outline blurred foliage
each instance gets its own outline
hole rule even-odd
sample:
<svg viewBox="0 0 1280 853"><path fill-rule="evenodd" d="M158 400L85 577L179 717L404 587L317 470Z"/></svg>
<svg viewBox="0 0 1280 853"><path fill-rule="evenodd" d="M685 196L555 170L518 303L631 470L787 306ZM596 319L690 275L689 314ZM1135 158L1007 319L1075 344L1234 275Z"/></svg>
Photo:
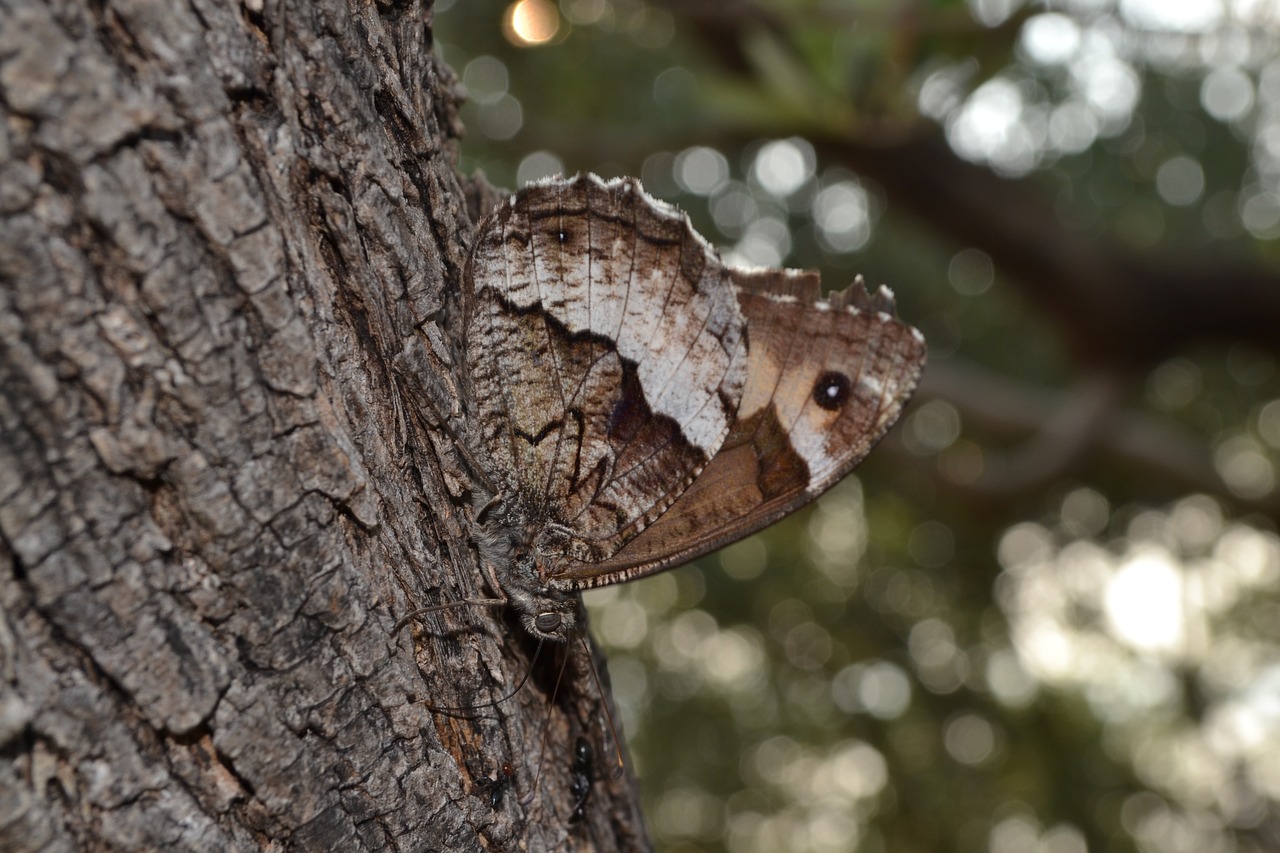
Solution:
<svg viewBox="0 0 1280 853"><path fill-rule="evenodd" d="M509 187L556 172L641 175L651 193L679 205L732 262L819 268L828 284L842 285L859 272L894 285L901 315L925 332L938 382L926 386L892 436L853 477L809 509L694 566L587 596L610 669L655 838L663 851L1260 851L1280 848L1280 541L1274 533L1280 394L1274 350L1220 330L1133 370L1098 434L1048 481L996 498L979 488L996 458L1026 443L1026 460L1053 454L1057 422L1086 404L1090 365L1067 345L1061 319L1036 308L995 256L924 219L904 215L895 196L842 160L838 141L888 146L933 134L994 181L1030 186L1051 208L1064 235L1123 246L1144 262L1183 258L1267 266L1280 236L1280 9L1275 2L1096 0L1025 6L1015 0L660 2L633 0L437 3L436 46L469 90L461 168ZM966 389L946 367L977 365L998 384Z"/></svg>

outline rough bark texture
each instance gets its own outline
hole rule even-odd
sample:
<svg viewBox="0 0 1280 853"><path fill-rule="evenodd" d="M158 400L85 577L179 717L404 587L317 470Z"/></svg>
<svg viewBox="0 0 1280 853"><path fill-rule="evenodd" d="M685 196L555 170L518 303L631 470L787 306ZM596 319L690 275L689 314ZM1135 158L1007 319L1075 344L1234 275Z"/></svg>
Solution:
<svg viewBox="0 0 1280 853"><path fill-rule="evenodd" d="M602 726L601 700L578 649L555 687L564 650L544 651L528 686L515 700L451 715L430 709L488 703L511 688L535 649L498 611L462 606L434 613L392 636L397 618L412 609L484 593L464 513L467 480L434 413L456 410L457 289L475 218L495 194L458 181L454 157L456 84L431 53L430 12L416 3L268 2L0 2L0 683L0 849L327 850L635 849L646 847L632 782L606 772L613 745ZM583 769L573 746L585 736L598 758L583 819L573 819Z"/></svg>

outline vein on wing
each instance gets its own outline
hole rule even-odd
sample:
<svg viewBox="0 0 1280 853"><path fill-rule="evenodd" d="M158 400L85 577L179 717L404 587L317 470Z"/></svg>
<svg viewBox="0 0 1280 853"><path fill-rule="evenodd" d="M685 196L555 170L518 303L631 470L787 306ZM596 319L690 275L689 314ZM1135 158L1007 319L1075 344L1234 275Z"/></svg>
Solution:
<svg viewBox="0 0 1280 853"><path fill-rule="evenodd" d="M626 209L630 212L629 228L627 229L632 238L631 250L629 254L630 265L624 280L625 284L622 290L623 296L617 319L617 326L610 335L610 340L617 342L622 334L622 330L625 324L631 296L631 285L635 275L640 237L636 210L639 199L632 199L632 203L626 205ZM614 476L607 480L601 480L591 501L583 505L582 513L586 511L590 504L611 484L618 479ZM631 442L629 441L613 453L614 459L620 458ZM607 352L602 350L598 360L606 356ZM616 347L616 350L621 364L622 354ZM637 364L637 383L639 383L638 368ZM606 286L611 286L612 282L606 282Z"/></svg>
<svg viewBox="0 0 1280 853"><path fill-rule="evenodd" d="M778 352L778 367L774 381L764 405L764 410L774 405L774 399L792 361L796 341L803 339L807 344L808 336L796 333L785 336L785 352ZM784 311L795 310L795 306L799 306L799 310L806 311L811 307L802 300L797 299L795 303L785 305L780 302L774 310L768 311L769 317L766 326L757 340L761 346L765 346L767 340L771 345L777 338L773 333L776 328L782 325L781 320ZM765 418L759 418L756 423L748 443L753 443L765 423ZM763 300L767 306L770 301L767 293L755 293L755 297ZM752 328L748 324L747 334L751 336ZM746 382L751 383L750 371ZM750 348L747 355L750 362ZM749 348L752 343L748 340ZM775 407L775 416L778 414Z"/></svg>
<svg viewBox="0 0 1280 853"><path fill-rule="evenodd" d="M592 214L590 189L587 191L587 231L586 248L588 329L594 337L597 333L593 312L595 291L597 283L594 277L595 267L593 253L595 246L595 218ZM616 328L602 334L615 344L613 348L600 345L593 340L594 355L578 387L580 392L586 378L598 364L612 353L616 354L621 367L621 355L618 351L616 343L621 332L627 304L626 299L630 292L628 288L623 291L624 299ZM600 480L590 499L581 505L581 509L575 519L585 513L601 494L607 481ZM621 223L609 210L601 211L600 218L611 225L610 230L616 230ZM599 283L603 291L609 288L610 283L607 273ZM627 277L634 271L635 257L634 243L630 259L631 266ZM598 438L607 443L607 435ZM619 454L612 451L612 456L616 459ZM634 220L631 231L635 235Z"/></svg>
<svg viewBox="0 0 1280 853"><path fill-rule="evenodd" d="M678 374L678 368L687 361L694 348L689 345L685 350L676 370L667 377L667 381L653 398L655 405L663 392L669 389ZM672 444L670 439L665 443L659 446L648 456L643 458L626 470L616 472L615 480L626 476ZM704 411L709 404L714 403L718 404L720 400L719 394L711 394L706 396L703 403L689 420L696 421L698 416ZM713 304L703 316L701 326L695 340L705 332L715 306ZM718 391L733 363L731 355L725 371L720 374L720 380L715 387ZM677 423L682 436L684 424ZM630 441L623 447L629 447ZM738 343L741 347L741 336ZM670 419L674 422L674 418Z"/></svg>
<svg viewBox="0 0 1280 853"><path fill-rule="evenodd" d="M530 237L530 253L533 259L532 275L541 309L538 313L542 324L548 354L554 368L549 372L553 379L556 393L559 400L559 408L562 416L567 414L567 402L561 380L564 372L555 348L552 344L552 332L549 321L550 311L539 272L536 234L532 215L526 212L525 216L528 224ZM542 490L544 507L548 505L547 497L551 495L557 471L557 463L566 430L563 422L557 436L555 449L551 457L547 472L547 480ZM563 229L563 206L559 205L558 229ZM563 252L563 243L558 244ZM545 411L541 416L546 417Z"/></svg>
<svg viewBox="0 0 1280 853"><path fill-rule="evenodd" d="M681 361L676 365L677 369L668 372L658 393L651 395L649 390L641 383L640 387L645 396L645 402L656 415L655 406L661 395L675 380L679 366L683 364L692 348L687 347ZM609 484L622 480L635 470L669 447L672 439L668 438L666 442L659 445L648 455L624 471L614 471L614 475L607 481L601 484L601 491ZM665 317L676 284L682 281L678 273L683 267L683 263L677 263L676 270L675 282L667 287L665 299L660 317ZM650 345L662 321L661 319L652 326L644 348L646 360L653 357L650 349ZM686 223L681 232L680 254L678 260L682 260L685 246L688 241L688 232L690 227ZM621 457L634 441L633 439L628 441L616 452L615 457ZM704 315L701 330L705 330L711 314L711 307ZM707 401L698 409L699 414L709 401L719 399L718 395L709 395ZM628 295L633 278L628 277ZM681 430L682 436L684 424L677 423L677 428ZM637 381L639 381L639 364L637 364ZM632 274L634 274L634 254ZM696 296L696 286L694 290Z"/></svg>
<svg viewBox="0 0 1280 853"><path fill-rule="evenodd" d="M514 479L518 483L518 461L519 457L513 418L514 401L510 391L513 384L501 381L499 367L494 363L495 355L491 352L484 353L491 366L490 378L499 390L505 414L502 423L506 425L506 437L509 450L510 470L504 472L505 486L511 486ZM496 298L490 293L488 314L490 336L497 325L496 317L499 311L499 303L506 298L510 291L511 273L510 259L506 250L508 218L498 214L498 220L501 225L501 241L499 245L503 261L503 269L506 293L502 294L502 299ZM490 343L491 337L487 336L486 344ZM486 288L492 289L492 285L486 284ZM482 432L486 426L481 425Z"/></svg>
<svg viewBox="0 0 1280 853"><path fill-rule="evenodd" d="M618 474L609 480L606 484L602 484L601 490L603 491L604 486L612 483L630 474L630 472L641 467L644 463L655 456L670 445L670 438L667 442L655 449L653 453L630 468L626 471ZM734 359L747 343L745 336L740 335L734 351L729 355L729 365L733 364ZM695 417L708 405L719 403L720 398L718 394L708 397L695 415ZM644 513L632 519L628 527L633 527L643 519ZM703 540L709 539L720 531L716 530L708 530L706 535L700 538ZM670 503L664 511L669 511L679 500L681 496L677 495ZM646 528L657 519L652 519L645 522L638 533ZM681 494L692 484L693 480L685 484ZM713 455L703 467L703 471L709 465ZM663 494L664 499L669 492ZM688 549L682 549L681 553L683 553ZM664 565L668 564L672 561L668 560ZM645 510L652 509L652 505Z"/></svg>
<svg viewBox="0 0 1280 853"><path fill-rule="evenodd" d="M587 233L586 242L586 261L587 339L594 355L577 378L577 383L562 404L562 408L567 413L570 407L582 399L587 380L596 365L609 354L609 350L598 342L597 335L591 316L593 285L591 275L592 222L591 191L589 186L585 192ZM581 474L580 470L582 443L587 440L604 440L603 436L597 437L588 434L587 428L589 421L584 412L581 433L568 451L568 455L577 454L579 458L574 467L575 474ZM560 429L553 461L553 478L548 485L548 500L550 496L550 489L554 487L554 472L558 471L562 452L569 437L567 429ZM577 260L576 256L567 262L565 245L562 241L559 245L562 278L570 263ZM598 488L591 499L582 504L582 510L573 519L579 517L591 504L599 493ZM557 232L564 232L563 210L562 206ZM576 333L565 323L566 332L571 335ZM559 520L566 523L571 519L567 517Z"/></svg>
<svg viewBox="0 0 1280 853"><path fill-rule="evenodd" d="M872 422L873 436L877 437L884 431L883 420L886 412L892 410L896 403L900 410L901 404L898 400L898 394L890 390L899 387L896 383L888 381L890 376L896 373L895 369L899 363L901 354L900 342L895 335L884 352L879 352L879 347L867 353L878 352L880 357L872 364L876 372L876 378L880 380L881 390L879 401ZM876 339L877 344L887 337L887 330L899 322L895 320L890 323L876 323L880 330L880 336ZM880 369L881 362L886 364L885 370ZM910 339L909 334L906 339Z"/></svg>
<svg viewBox="0 0 1280 853"><path fill-rule="evenodd" d="M895 420L906 401L901 397L901 385L897 382L890 382L889 377L899 372L896 368L906 362L901 360L901 343L906 340L913 340L909 334L904 337L896 336L888 341L889 345L874 365L877 369L877 377L881 383L881 392L874 418L871 423L871 438L877 441L887 430L887 420ZM880 329L880 336L876 342L888 338L889 328L898 328L900 321L895 319L890 323L880 323L876 324ZM881 362L885 362L888 366L883 370L878 369Z"/></svg>
<svg viewBox="0 0 1280 853"><path fill-rule="evenodd" d="M638 205L645 202L642 198L628 194L625 207L631 212L630 232L632 236L631 266L625 279L624 298L618 322L618 328L613 340L620 338L625 324L632 289L634 282L640 237L636 211ZM658 313L658 321L649 325L649 335L641 349L643 354L635 364L637 383L645 397L645 404L652 409L650 393L641 380L640 366L652 357L650 347L669 305L675 284L669 283L666 289L662 311ZM597 497L610 485L618 482L631 472L669 446L670 439L625 472L614 471L610 478L602 479L591 501L582 504L576 519L586 512ZM623 456L635 439L630 439L611 453L615 460ZM681 232L681 253L687 238L688 225ZM581 536L595 540L612 538L612 535L603 537L587 537L587 531L580 531ZM676 282L678 283L681 264L676 264ZM644 515L651 508L652 504L639 515ZM629 525L634 524L637 518L631 518ZM619 347L619 358L623 357Z"/></svg>
<svg viewBox="0 0 1280 853"><path fill-rule="evenodd" d="M623 301L618 318L618 325L611 336L611 340L617 340L621 335L622 328L625 323L631 295L631 282L635 274L639 236L636 211L634 204L629 207L631 213L630 230L632 237L632 243L630 255L630 266L625 280L626 284L623 293Z"/></svg>

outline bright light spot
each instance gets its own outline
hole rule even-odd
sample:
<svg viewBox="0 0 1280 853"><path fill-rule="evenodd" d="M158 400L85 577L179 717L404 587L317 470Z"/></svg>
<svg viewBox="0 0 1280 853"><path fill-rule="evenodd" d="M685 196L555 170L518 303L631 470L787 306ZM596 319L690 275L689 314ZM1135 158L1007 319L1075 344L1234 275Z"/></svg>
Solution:
<svg viewBox="0 0 1280 853"><path fill-rule="evenodd" d="M743 183L731 181L722 186L712 200L711 205L712 216L720 230L731 236L740 236L746 227L760 215L759 206Z"/></svg>
<svg viewBox="0 0 1280 853"><path fill-rule="evenodd" d="M819 229L820 239L827 249L838 252L851 252L861 248L869 240L871 223L868 195L858 182L850 180L833 184L824 188L815 196L813 204L813 217Z"/></svg>
<svg viewBox="0 0 1280 853"><path fill-rule="evenodd" d="M752 536L726 547L719 552L719 562L725 573L734 579L740 581L749 580L759 576L768 565L768 551L764 540L757 536Z"/></svg>
<svg viewBox="0 0 1280 853"><path fill-rule="evenodd" d="M947 129L949 141L959 155L973 162L987 162L1003 174L1014 176L1027 173L1036 165L1039 155L1038 145L1027 122L1026 107L1021 89L1011 80L997 78L985 83L973 92L963 107L953 115Z"/></svg>
<svg viewBox="0 0 1280 853"><path fill-rule="evenodd" d="M755 633L746 629L730 629L714 633L702 643L697 656L705 680L728 690L744 690L757 686L763 677L765 661L760 639Z"/></svg>
<svg viewBox="0 0 1280 853"><path fill-rule="evenodd" d="M986 27L994 27L1003 23L1023 1L1021 0L969 0L969 5L974 18Z"/></svg>
<svg viewBox="0 0 1280 853"><path fill-rule="evenodd" d="M1270 356L1248 344L1234 344L1227 351L1227 368L1231 378L1243 385L1262 385L1272 378L1276 371L1276 364Z"/></svg>
<svg viewBox="0 0 1280 853"><path fill-rule="evenodd" d="M641 662L632 656L624 653L610 654L609 665L609 675L613 693L618 702L618 708L621 717L619 721L624 728L631 730L636 723L636 718L644 712L652 700L652 691L649 684L650 666L648 662Z"/></svg>
<svg viewBox="0 0 1280 853"><path fill-rule="evenodd" d="M1039 826L1029 817L1017 816L1002 820L992 828L988 840L988 853L1026 853L1037 849Z"/></svg>
<svg viewBox="0 0 1280 853"><path fill-rule="evenodd" d="M512 138L522 127L523 117L521 104L516 98L508 94L504 94L493 102L481 105L476 122L480 132L491 139L502 141Z"/></svg>
<svg viewBox="0 0 1280 853"><path fill-rule="evenodd" d="M530 46L543 44L554 38L560 27L559 14L555 5L547 0L520 0L508 7L504 20L504 32L509 41L518 46Z"/></svg>
<svg viewBox="0 0 1280 853"><path fill-rule="evenodd" d="M1006 570L1023 568L1049 559L1052 555L1052 536L1048 530L1038 524L1027 522L1016 525L1003 534L997 548L997 559Z"/></svg>
<svg viewBox="0 0 1280 853"><path fill-rule="evenodd" d="M1065 64L1073 58L1080 44L1080 29L1073 20L1064 15L1055 13L1037 15L1029 19L1024 25L1020 35L1022 46L1031 60L1044 65L1054 65Z"/></svg>
<svg viewBox="0 0 1280 853"><path fill-rule="evenodd" d="M1246 116L1253 106L1254 100L1253 80L1237 67L1223 67L1211 71L1205 78L1202 84L1200 94L1201 103L1208 114L1219 121L1228 122L1238 120Z"/></svg>
<svg viewBox="0 0 1280 853"><path fill-rule="evenodd" d="M879 662L867 667L859 686L858 695L862 705L868 713L880 719L892 719L901 715L911 703L911 686L904 672L895 665L887 662Z"/></svg>
<svg viewBox="0 0 1280 853"><path fill-rule="evenodd" d="M1073 637L1058 624L1041 616L1037 604L1031 604L1026 610L1035 614L1017 634L1016 642L1027 665L1034 675L1042 680L1057 681L1069 679L1080 664Z"/></svg>
<svg viewBox="0 0 1280 853"><path fill-rule="evenodd" d="M1193 495L1179 501L1174 507L1170 515L1169 524L1170 531L1180 546L1189 551L1198 552L1209 546L1221 537L1223 526L1222 509L1213 498L1203 495Z"/></svg>
<svg viewBox="0 0 1280 853"><path fill-rule="evenodd" d="M948 279L953 288L962 295L975 296L985 293L994 283L994 266L991 257L981 250L971 248L960 251L953 256L948 267Z"/></svg>
<svg viewBox="0 0 1280 853"><path fill-rule="evenodd" d="M553 153L545 151L538 151L530 154L522 159L517 169L517 185L522 186L530 182L558 175L563 175L565 167L563 161Z"/></svg>
<svg viewBox="0 0 1280 853"><path fill-rule="evenodd" d="M908 419L903 437L911 451L919 455L927 455L942 451L955 442L961 434L961 418L957 409L945 401L933 400L917 408Z"/></svg>
<svg viewBox="0 0 1280 853"><path fill-rule="evenodd" d="M1261 69L1258 75L1258 98L1266 104L1273 104L1280 100L1280 59L1273 59Z"/></svg>
<svg viewBox="0 0 1280 853"><path fill-rule="evenodd" d="M1036 682L1022 666L1014 652L1008 649L1002 649L991 654L988 659L985 674L986 684L1001 704L1014 709L1026 707L1034 699L1036 692Z"/></svg>
<svg viewBox="0 0 1280 853"><path fill-rule="evenodd" d="M844 668L832 680L831 690L833 703L841 710L847 713L865 712L879 719L895 719L905 712L911 701L911 685L905 673L897 665L884 661L877 661L869 664L854 664Z"/></svg>
<svg viewBox="0 0 1280 853"><path fill-rule="evenodd" d="M917 623L909 633L908 645L912 658L920 668L940 668L950 665L954 660L958 652L953 631L949 625L937 618L930 618Z"/></svg>
<svg viewBox="0 0 1280 853"><path fill-rule="evenodd" d="M1215 548L1215 557L1231 565L1245 583L1258 587L1273 586L1280 582L1280 544L1275 537L1247 527L1237 526L1227 531Z"/></svg>
<svg viewBox="0 0 1280 853"><path fill-rule="evenodd" d="M1242 697L1244 703L1251 707L1273 730L1280 730L1280 666L1273 665L1266 668L1245 690Z"/></svg>
<svg viewBox="0 0 1280 853"><path fill-rule="evenodd" d="M641 168L640 176L645 187L653 196L660 198L666 198L674 196L680 192L682 188L675 179L676 156L667 151L661 151L650 155L646 158Z"/></svg>
<svg viewBox="0 0 1280 853"><path fill-rule="evenodd" d="M485 105L494 104L507 94L509 85L509 77L506 65L500 60L492 56L482 55L468 62L462 73L462 82L470 99L478 104Z"/></svg>
<svg viewBox="0 0 1280 853"><path fill-rule="evenodd" d="M841 811L829 809L822 809L811 812L805 823L801 837L805 839L800 848L808 853L840 853L851 848L850 845L857 845L862 833L860 823L854 816ZM777 846L768 849L782 849Z"/></svg>
<svg viewBox="0 0 1280 853"><path fill-rule="evenodd" d="M704 641L719 630L714 617L701 610L691 610L683 613L669 622L661 625L652 633L651 646L655 658L661 665L674 670L686 668L695 660Z"/></svg>
<svg viewBox="0 0 1280 853"><path fill-rule="evenodd" d="M609 10L608 0L565 0L561 4L562 9L571 22L581 25L592 25L598 23Z"/></svg>
<svg viewBox="0 0 1280 853"><path fill-rule="evenodd" d="M1252 438L1243 435L1233 437L1219 445L1214 454L1215 466L1230 490L1244 499L1258 499L1270 494L1276 486L1275 470L1268 458Z"/></svg>
<svg viewBox="0 0 1280 853"><path fill-rule="evenodd" d="M1105 651L1093 660L1078 665L1079 670L1087 666L1106 668L1119 666L1124 674L1086 682L1084 689L1086 698L1094 705L1096 714L1117 722L1131 722L1158 709L1170 709L1179 696L1178 682L1170 668L1145 658L1127 659Z"/></svg>
<svg viewBox="0 0 1280 853"><path fill-rule="evenodd" d="M750 757L752 769L762 780L786 782L789 769L798 763L801 751L798 744L791 739L784 736L775 736L759 744Z"/></svg>
<svg viewBox="0 0 1280 853"><path fill-rule="evenodd" d="M1204 191L1205 183L1204 172L1198 161L1184 155L1178 155L1167 160L1160 166L1156 176L1156 188L1161 197L1169 204L1180 206L1187 206L1198 200Z"/></svg>
<svg viewBox="0 0 1280 853"><path fill-rule="evenodd" d="M1119 639L1140 650L1156 652L1179 650L1184 642L1184 617L1182 577L1164 553L1152 550L1133 558L1123 565L1106 586L1104 597L1104 607L1111 629Z"/></svg>
<svg viewBox="0 0 1280 853"><path fill-rule="evenodd" d="M787 632L783 642L783 650L789 662L798 669L816 670L830 658L832 645L830 634L826 629L812 621L797 625Z"/></svg>
<svg viewBox="0 0 1280 853"><path fill-rule="evenodd" d="M1080 94L1103 121L1105 131L1114 134L1126 127L1141 95L1141 84L1137 72L1128 64L1112 55L1092 55L1072 65L1071 73Z"/></svg>
<svg viewBox="0 0 1280 853"><path fill-rule="evenodd" d="M971 485L977 482L982 476L986 467L983 449L978 443L962 438L951 444L941 455L938 461L940 473L953 483L960 485Z"/></svg>
<svg viewBox="0 0 1280 853"><path fill-rule="evenodd" d="M1224 4L1219 0L1145 0L1120 0L1120 13L1135 27L1157 30L1184 32L1202 32L1215 26L1221 19Z"/></svg>
<svg viewBox="0 0 1280 853"><path fill-rule="evenodd" d="M1280 236L1280 202L1275 193L1255 185L1248 188L1241 195L1240 216L1245 228L1257 239L1273 239Z"/></svg>
<svg viewBox="0 0 1280 853"><path fill-rule="evenodd" d="M630 584L631 593L642 606L651 614L664 614L671 610L682 600L690 604L698 595L687 596L682 589L682 577L672 574L666 574L647 578L644 583Z"/></svg>
<svg viewBox="0 0 1280 853"><path fill-rule="evenodd" d="M648 627L647 615L643 607L630 599L610 603L601 609L603 616L596 624L596 628L602 640L616 649L631 649L637 647L645 638Z"/></svg>
<svg viewBox="0 0 1280 853"><path fill-rule="evenodd" d="M727 259L731 265L753 267L774 267L782 265L782 261L791 250L791 234L784 221L774 217L763 217L751 223L742 237L728 255Z"/></svg>
<svg viewBox="0 0 1280 853"><path fill-rule="evenodd" d="M795 192L813 175L815 158L812 147L802 139L794 138L773 141L763 145L755 157L752 167L752 175L765 191L778 198L783 198Z"/></svg>
<svg viewBox="0 0 1280 853"><path fill-rule="evenodd" d="M1088 853L1088 845L1082 833L1076 828L1068 824L1059 824L1046 831L1040 840L1038 848L1039 853Z"/></svg>
<svg viewBox="0 0 1280 853"><path fill-rule="evenodd" d="M814 563L833 581L842 586L851 586L857 583L859 562L866 546L866 528L865 517L860 500L851 501L829 500L826 495L810 516L808 526L810 541L806 549Z"/></svg>
<svg viewBox="0 0 1280 853"><path fill-rule="evenodd" d="M1258 432L1262 439L1273 448L1280 448L1280 399L1271 401L1262 407L1257 417Z"/></svg>
<svg viewBox="0 0 1280 853"><path fill-rule="evenodd" d="M974 714L962 714L948 723L944 735L944 745L950 755L962 764L978 765L990 758L995 749L996 741L994 728L984 719Z"/></svg>
<svg viewBox="0 0 1280 853"><path fill-rule="evenodd" d="M976 60L970 59L932 73L925 81L921 87L918 99L919 108L922 114L940 121L948 116L964 102L967 81L977 73L978 67Z"/></svg>
<svg viewBox="0 0 1280 853"><path fill-rule="evenodd" d="M640 6L641 11L631 17L628 29L632 38L639 47L656 51L666 46L674 38L675 24L673 15L666 10L650 5Z"/></svg>
<svg viewBox="0 0 1280 853"><path fill-rule="evenodd" d="M716 191L728 180L729 174L728 162L724 155L712 148L697 146L686 149L676 156L674 175L677 181L685 191L702 196L712 195Z"/></svg>
<svg viewBox="0 0 1280 853"><path fill-rule="evenodd" d="M1082 487L1071 491L1063 501L1060 513L1064 527L1076 534L1094 536L1100 533L1105 529L1110 517L1110 507L1106 497L1094 490Z"/></svg>
<svg viewBox="0 0 1280 853"><path fill-rule="evenodd" d="M1053 147L1062 153L1071 154L1083 152L1094 142L1099 134L1099 124L1094 111L1084 102L1073 98L1053 108L1049 120L1048 132L1049 140Z"/></svg>
<svg viewBox="0 0 1280 853"><path fill-rule="evenodd" d="M887 765L882 755L874 748L860 741L852 741L836 748L833 755L825 764L823 770L830 770L833 794L842 800L868 798L878 795L888 781Z"/></svg>
<svg viewBox="0 0 1280 853"><path fill-rule="evenodd" d="M1203 384L1200 367L1188 359L1176 358L1164 363L1153 372L1148 382L1148 392L1154 404L1166 411L1175 411L1188 405L1196 399L1201 392Z"/></svg>

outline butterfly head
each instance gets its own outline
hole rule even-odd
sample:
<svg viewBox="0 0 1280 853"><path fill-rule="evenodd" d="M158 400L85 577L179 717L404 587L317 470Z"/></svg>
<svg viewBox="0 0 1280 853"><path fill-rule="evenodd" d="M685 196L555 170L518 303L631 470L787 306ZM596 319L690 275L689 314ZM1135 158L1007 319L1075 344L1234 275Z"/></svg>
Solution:
<svg viewBox="0 0 1280 853"><path fill-rule="evenodd" d="M577 630L579 602L576 596L550 588L545 580L553 574L556 561L563 558L563 550L568 534L563 526L543 521L530 521L517 502L499 501L489 503L479 514L477 538L482 557L492 569L494 581L501 587L500 591L517 612L522 626L536 638L558 642L567 642Z"/></svg>
<svg viewBox="0 0 1280 853"><path fill-rule="evenodd" d="M540 639L566 643L577 629L578 598L549 588L544 582L559 555L548 551L545 541L545 530L527 530L511 550L511 560L506 570L499 568L496 574L510 603L516 609L521 623L529 633Z"/></svg>
<svg viewBox="0 0 1280 853"><path fill-rule="evenodd" d="M574 599L559 593L523 596L517 590L509 590L510 600L519 613L520 622L529 633L540 639L564 643L577 631L577 603Z"/></svg>

